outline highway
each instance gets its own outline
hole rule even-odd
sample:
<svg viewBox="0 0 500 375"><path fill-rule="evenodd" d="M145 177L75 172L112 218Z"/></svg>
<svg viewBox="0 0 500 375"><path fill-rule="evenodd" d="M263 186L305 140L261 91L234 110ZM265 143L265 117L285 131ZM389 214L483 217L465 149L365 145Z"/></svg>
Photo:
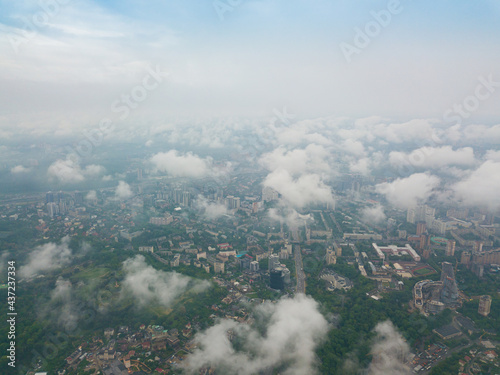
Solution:
<svg viewBox="0 0 500 375"><path fill-rule="evenodd" d="M292 246L294 246L294 254L296 273L297 284L296 289L296 293L305 293L305 282L306 278L305 274L303 270L303 265L301 253L300 245L296 244Z"/></svg>

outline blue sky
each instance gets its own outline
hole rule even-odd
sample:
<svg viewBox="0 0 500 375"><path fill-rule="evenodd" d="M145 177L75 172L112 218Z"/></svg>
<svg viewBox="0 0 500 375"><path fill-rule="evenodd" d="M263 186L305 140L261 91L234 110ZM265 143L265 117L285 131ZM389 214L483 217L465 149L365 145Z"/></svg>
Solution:
<svg viewBox="0 0 500 375"><path fill-rule="evenodd" d="M108 111L112 101L141 82L149 66L160 66L169 73L169 80L153 93L144 104L144 113L158 117L193 115L205 116L264 115L285 105L303 117L328 115L356 117L376 115L394 118L441 118L449 107L474 93L479 77L493 75L500 82L500 5L495 1L400 1L398 14L392 14L388 24L379 28L366 47L358 48L355 44L356 29L364 30L374 19L373 12L386 12L392 1L338 1L274 0L166 1L108 1L56 0L12 2L3 0L0 4L0 103L0 114L12 121L29 113L50 115L95 112L97 117ZM495 92L466 120L472 122L495 122L499 114L500 92ZM347 59L341 47L343 42L359 49ZM225 5L230 10L219 17L215 7ZM27 30L25 20L29 20L33 30ZM59 4L48 8L40 4Z"/></svg>

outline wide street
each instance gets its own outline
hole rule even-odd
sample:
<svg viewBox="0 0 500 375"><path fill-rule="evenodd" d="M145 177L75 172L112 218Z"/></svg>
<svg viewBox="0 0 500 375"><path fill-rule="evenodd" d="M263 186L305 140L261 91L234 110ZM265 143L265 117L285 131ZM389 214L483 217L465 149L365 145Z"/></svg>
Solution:
<svg viewBox="0 0 500 375"><path fill-rule="evenodd" d="M297 282L296 293L305 293L305 281L306 277L303 269L303 265L301 253L300 245L296 244L294 244L294 256L295 260L296 276Z"/></svg>

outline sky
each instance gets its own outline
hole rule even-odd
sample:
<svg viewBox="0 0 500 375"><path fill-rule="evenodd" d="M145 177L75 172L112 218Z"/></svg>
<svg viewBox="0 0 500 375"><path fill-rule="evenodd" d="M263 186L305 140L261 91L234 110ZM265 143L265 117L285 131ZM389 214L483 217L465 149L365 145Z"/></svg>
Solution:
<svg viewBox="0 0 500 375"><path fill-rule="evenodd" d="M500 5L497 1L434 0L412 1L321 1L289 0L141 1L135 0L113 1L52 0L15 2L0 0L0 126L76 126L97 121L109 113L125 114L123 97L134 93L139 100L125 105L134 109L134 120L191 117L262 116L272 114L273 109L285 106L301 118L328 116L359 118L370 116L381 116L399 120L430 118L444 121L447 111L471 96L482 81L500 82L500 25L498 21ZM493 87L487 98L479 100L474 109L461 116L465 123L493 124L500 112L498 87Z"/></svg>

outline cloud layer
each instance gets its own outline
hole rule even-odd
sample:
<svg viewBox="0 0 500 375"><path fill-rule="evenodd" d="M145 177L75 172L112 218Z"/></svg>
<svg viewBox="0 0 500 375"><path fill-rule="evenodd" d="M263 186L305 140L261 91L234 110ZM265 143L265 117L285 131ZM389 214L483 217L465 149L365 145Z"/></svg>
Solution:
<svg viewBox="0 0 500 375"><path fill-rule="evenodd" d="M385 214L384 209L382 205L375 205L377 206L366 207L362 209L361 213L361 217L363 221L369 224L378 225L383 223L387 218Z"/></svg>
<svg viewBox="0 0 500 375"><path fill-rule="evenodd" d="M376 191L385 196L389 203L400 208L407 208L415 206L419 202L424 202L429 198L440 183L440 179L437 177L427 173L416 173L406 178L399 178L390 183L387 182L376 185Z"/></svg>
<svg viewBox="0 0 500 375"><path fill-rule="evenodd" d="M411 374L410 370L404 363L409 353L409 346L393 325L391 321L386 321L377 324L375 328L377 335L371 349L373 357L372 363L370 365L367 372L370 375L402 375Z"/></svg>
<svg viewBox="0 0 500 375"><path fill-rule="evenodd" d="M489 209L494 212L500 210L500 162L496 161L488 160L462 180L452 186L457 198L465 204L471 206L478 206Z"/></svg>
<svg viewBox="0 0 500 375"><path fill-rule="evenodd" d="M27 264L23 265L19 270L20 276L29 278L43 272L52 270L68 264L71 262L72 252L69 246L70 240L70 236L64 236L59 244L51 242L37 247L30 253Z"/></svg>
<svg viewBox="0 0 500 375"><path fill-rule="evenodd" d="M268 302L258 307L254 312L256 324L252 325L243 324L230 320L223 320L195 337L200 347L187 357L185 368L190 373L196 373L199 368L213 366L226 373L245 375L254 374L281 365L285 365L284 374L294 375L311 374L316 374L315 364L316 364L315 348L325 338L329 328L327 321L318 310L318 303L311 298L300 293L293 298L283 298L274 304ZM237 350L228 336L228 332L234 335L240 344L241 349Z"/></svg>
<svg viewBox="0 0 500 375"><path fill-rule="evenodd" d="M196 280L175 272L165 272L156 269L146 263L144 256L138 254L136 257L127 259L123 264L123 269L125 273L125 277L123 281L123 288L133 296L141 307L154 302L166 307L171 305L177 297L189 290L196 292L200 292L206 289L210 286L210 282Z"/></svg>
<svg viewBox="0 0 500 375"><path fill-rule="evenodd" d="M79 163L69 156L67 159L59 159L50 165L47 171L48 177L64 184L73 184L82 182L89 178L97 178L105 173L105 167L98 165L89 165L84 168L81 167Z"/></svg>
<svg viewBox="0 0 500 375"><path fill-rule="evenodd" d="M151 158L151 162L159 171L164 172L174 177L186 177L201 178L217 174L213 164L213 160L209 157L204 159L190 152L181 155L177 150L169 150L171 151L157 153Z"/></svg>
<svg viewBox="0 0 500 375"><path fill-rule="evenodd" d="M205 219L213 220L217 219L222 216L229 214L229 211L224 203L218 202L211 202L202 195L198 195L198 196L194 204L197 209L200 210L202 217L207 218Z"/></svg>
<svg viewBox="0 0 500 375"><path fill-rule="evenodd" d="M133 196L133 193L131 188L129 184L123 181L119 181L118 185L115 190L115 197L120 200L127 199ZM90 191L89 194L91 194Z"/></svg>

